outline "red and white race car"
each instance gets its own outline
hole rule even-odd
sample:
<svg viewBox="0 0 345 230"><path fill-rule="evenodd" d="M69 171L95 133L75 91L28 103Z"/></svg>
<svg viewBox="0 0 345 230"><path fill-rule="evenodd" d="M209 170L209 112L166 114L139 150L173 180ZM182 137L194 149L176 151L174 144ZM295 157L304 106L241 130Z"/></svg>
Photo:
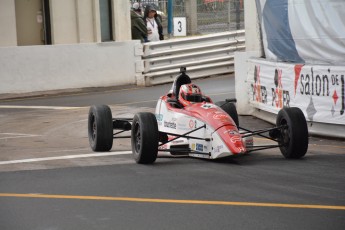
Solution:
<svg viewBox="0 0 345 230"><path fill-rule="evenodd" d="M308 147L308 130L306 120L300 108L283 108L278 113L275 127L262 130L252 131L239 126L239 121L234 99L213 103L211 99L202 93L199 87L193 84L187 74L185 68L181 68L181 74L175 79L171 91L160 97L157 103L155 113L143 112L135 114L133 118L114 118L108 105L95 105L90 107L88 119L88 131L90 145L93 151L110 151L113 145L113 139L120 138L131 138L131 145L134 158L137 163L148 164L155 162L159 152L169 152L173 155L187 155L200 158L215 159L266 149L278 147L285 158L301 158L306 154ZM254 145L253 138L256 134L276 142L276 145ZM119 135L127 131L132 131L130 136Z"/></svg>

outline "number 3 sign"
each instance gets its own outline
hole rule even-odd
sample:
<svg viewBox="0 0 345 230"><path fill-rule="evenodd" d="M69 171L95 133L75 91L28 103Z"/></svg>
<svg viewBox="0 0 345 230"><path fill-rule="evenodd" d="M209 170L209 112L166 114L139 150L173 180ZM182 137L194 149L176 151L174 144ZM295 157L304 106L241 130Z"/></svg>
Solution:
<svg viewBox="0 0 345 230"><path fill-rule="evenodd" d="M187 35L186 30L186 18L184 17L175 17L173 18L174 32L174 36L185 36Z"/></svg>

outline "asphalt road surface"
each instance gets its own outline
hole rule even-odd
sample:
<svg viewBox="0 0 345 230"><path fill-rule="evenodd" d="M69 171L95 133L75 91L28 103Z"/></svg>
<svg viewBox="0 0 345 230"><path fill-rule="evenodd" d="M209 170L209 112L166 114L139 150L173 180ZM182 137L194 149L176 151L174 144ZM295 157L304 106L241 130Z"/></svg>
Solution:
<svg viewBox="0 0 345 230"><path fill-rule="evenodd" d="M311 137L307 155L301 160L285 160L277 149L261 151L216 161L205 160L183 157L175 157L161 153L154 165L137 165L132 158L128 139L115 140L112 151L105 153L93 153L89 147L87 132L87 117L89 106L93 104L110 104L114 116L130 116L140 111L153 111L157 98L168 91L171 84L145 88L138 88L134 86L84 90L65 95L46 96L31 98L0 100L0 230L42 229L199 229L345 229L345 141L340 140ZM234 80L232 75L195 81L201 88L216 101L234 97ZM240 116L240 126L258 129L272 125L250 116ZM255 137L255 143L267 143L265 139Z"/></svg>

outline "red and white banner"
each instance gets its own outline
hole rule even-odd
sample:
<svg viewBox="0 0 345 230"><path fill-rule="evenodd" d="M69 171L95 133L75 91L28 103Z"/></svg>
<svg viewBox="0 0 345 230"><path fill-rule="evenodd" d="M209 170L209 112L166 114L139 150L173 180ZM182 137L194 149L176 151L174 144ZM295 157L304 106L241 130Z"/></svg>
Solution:
<svg viewBox="0 0 345 230"><path fill-rule="evenodd" d="M255 107L269 112L276 113L285 106L290 107L299 107L303 112L307 120L310 121L345 125L345 97L344 93L345 89L345 68L341 66L313 65L308 65L281 63L266 61L262 59L250 59L247 80L249 84L249 93L250 103Z"/></svg>

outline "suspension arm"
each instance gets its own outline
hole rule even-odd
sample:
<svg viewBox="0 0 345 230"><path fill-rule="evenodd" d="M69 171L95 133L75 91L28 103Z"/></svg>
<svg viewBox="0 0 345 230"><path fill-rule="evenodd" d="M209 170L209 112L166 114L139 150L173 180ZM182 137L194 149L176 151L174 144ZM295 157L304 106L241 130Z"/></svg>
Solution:
<svg viewBox="0 0 345 230"><path fill-rule="evenodd" d="M176 137L161 144L158 146L161 146L168 143L173 141L177 139L182 137L187 138L201 140L209 141L212 139L208 138L202 138L187 136L187 135L192 133L203 128L206 128L206 125L204 125L200 127L183 134L182 135L178 134L164 132L165 134L173 136L177 136Z"/></svg>

